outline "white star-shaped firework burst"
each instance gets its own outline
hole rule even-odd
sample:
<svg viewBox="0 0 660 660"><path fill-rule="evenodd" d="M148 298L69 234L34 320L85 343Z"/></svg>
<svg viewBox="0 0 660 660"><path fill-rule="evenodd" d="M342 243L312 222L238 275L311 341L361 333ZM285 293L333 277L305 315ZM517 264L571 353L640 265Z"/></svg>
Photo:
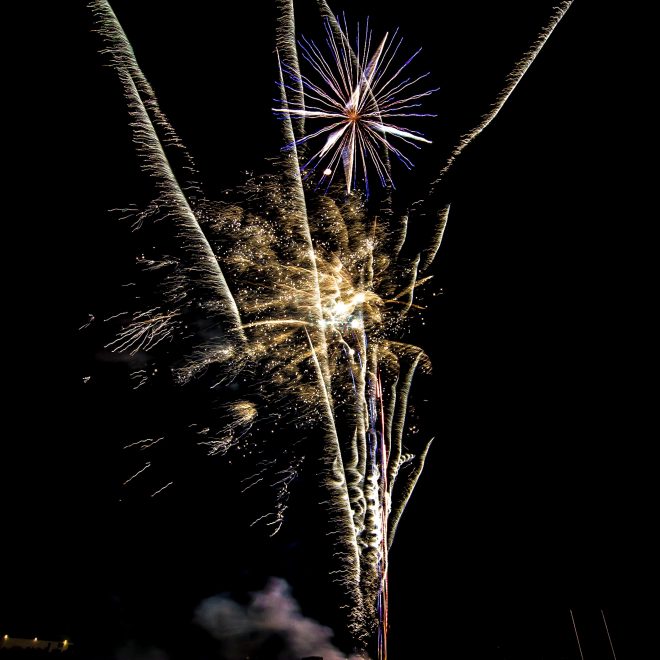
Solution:
<svg viewBox="0 0 660 660"><path fill-rule="evenodd" d="M372 35L368 23L361 37L358 25L355 49L351 47L345 20L344 27L333 29L328 20L325 24L329 57L312 41L303 38L299 44L301 56L311 67L310 76L301 73L286 63L282 65L284 77L294 84L302 86L303 94L298 103L289 99L297 95L285 93L283 106L272 108L279 116L323 121L324 125L295 140L288 148L324 137L326 141L301 168L306 177L320 170L319 184L330 185L340 164L343 168L348 193L356 187L359 169L363 174L367 195L369 190L368 171L374 168L383 186L392 185L388 153L393 153L409 170L413 164L392 142L393 137L418 148L418 143L431 143L421 133L390 122L415 117L430 117L435 115L419 112L420 99L433 93L437 88L413 94L415 85L429 76L428 72L413 78L401 75L421 49L400 65L395 64L403 41L396 31L390 40L388 33L372 51ZM284 84L284 91L298 92L295 88Z"/></svg>

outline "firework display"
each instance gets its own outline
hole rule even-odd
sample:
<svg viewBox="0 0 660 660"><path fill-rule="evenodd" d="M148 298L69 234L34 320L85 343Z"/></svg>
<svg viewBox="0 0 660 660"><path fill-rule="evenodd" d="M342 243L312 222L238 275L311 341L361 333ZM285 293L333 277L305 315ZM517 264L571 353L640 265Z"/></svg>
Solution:
<svg viewBox="0 0 660 660"><path fill-rule="evenodd" d="M435 116L424 112L420 102L435 90L423 88L426 75L407 75L408 66L420 51L405 57L400 37L373 39L368 26L351 36L346 19L338 20L323 0L317 2L326 35L325 48L296 34L292 0L278 0L277 55L279 62L279 97L273 109L282 122L283 154L270 173L252 177L220 201L206 199L194 179L193 160L163 113L107 0L90 1L108 60L122 83L138 162L152 184L152 200L132 214L138 232L154 226L167 237L167 249L140 255L138 265L155 284L148 305L119 316L121 327L107 348L126 354L157 351L177 341L186 349L169 367L182 387L211 372L218 403L213 425L200 425L197 442L212 455L241 456L249 446L258 453L271 437L295 428L295 441L273 453L266 449L246 482L246 490L265 480L275 490L274 507L258 519L274 535L282 526L292 483L301 470L312 470L323 494L319 505L333 531L328 538L336 565L332 575L345 599L340 605L356 654L365 657L375 638L379 659L387 656L388 552L401 517L421 472L432 440L411 432L406 420L414 375L431 367L424 349L406 340L406 330L422 308L418 300L429 280L449 215L448 202L425 212L427 238L422 246L409 238L413 214L395 212L391 200L393 184L391 156L409 168L413 163L402 148L430 142L408 123ZM514 70L495 105L474 130L464 136L440 171L442 176L461 152L495 117L571 3L565 2ZM381 206L370 203L369 173L375 173L381 187ZM162 438L154 437L130 444L133 449L150 451ZM146 460L124 482L140 479L152 464ZM131 376L139 388L150 375L138 367ZM154 495L171 485L169 480Z"/></svg>
<svg viewBox="0 0 660 660"><path fill-rule="evenodd" d="M325 22L329 57L325 58L320 48L313 42L304 39L300 44L304 61L309 64L319 82L299 73L292 65L283 64L285 75L292 82L286 88L295 92L291 100L281 106L274 109L277 113L286 116L325 122L323 127L312 131L295 141L298 146L324 136L326 142L302 167L303 174L316 171L324 163L320 182L327 180L326 189L332 184L338 163L342 163L347 193L358 187L357 171L361 168L366 193L369 189L368 170L373 166L382 186L393 184L385 154L392 153L409 169L414 165L392 142L391 138L396 138L414 146L416 142L431 143L417 131L404 129L390 122L435 115L420 112L420 100L438 89L433 89L415 93L411 92L428 74L404 78L406 68L418 54L420 49L399 66L395 62L403 42L395 33L391 40L387 34L372 52L372 34L367 24L363 34L358 31L354 50L350 44L349 33L344 16L344 26L328 18ZM298 93L301 87L303 91L302 98Z"/></svg>

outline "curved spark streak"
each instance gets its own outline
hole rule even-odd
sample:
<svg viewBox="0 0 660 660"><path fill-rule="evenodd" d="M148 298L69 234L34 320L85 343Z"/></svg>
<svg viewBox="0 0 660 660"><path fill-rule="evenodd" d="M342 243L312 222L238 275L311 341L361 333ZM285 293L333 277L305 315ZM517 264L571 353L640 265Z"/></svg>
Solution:
<svg viewBox="0 0 660 660"><path fill-rule="evenodd" d="M391 548L401 517L408 503L424 467L425 460L434 438L431 438L420 453L413 458L413 466L410 472L400 486L397 502L393 503L390 515L387 543L388 550Z"/></svg>
<svg viewBox="0 0 660 660"><path fill-rule="evenodd" d="M432 184L430 194L454 163L463 151L497 116L527 72L572 4L573 0L563 0L556 9L549 22L541 31L531 46L516 63L507 77L505 86L497 96L489 111L483 116L477 125L461 137L458 143L451 152L447 162L443 165L437 178Z"/></svg>
<svg viewBox="0 0 660 660"><path fill-rule="evenodd" d="M175 225L190 264L190 269L200 274L204 288L211 288L220 303L219 311L241 340L239 311L213 251L172 170L156 128L160 127L165 132L166 140L178 146L182 144L160 110L153 93L138 65L133 51L123 30L108 2L103 0L91 0L90 6L95 15L99 31L106 45L104 53L109 56L111 65L117 73L124 88L125 98L131 118L131 126L137 154L141 157L143 169L156 183L158 201L165 214Z"/></svg>

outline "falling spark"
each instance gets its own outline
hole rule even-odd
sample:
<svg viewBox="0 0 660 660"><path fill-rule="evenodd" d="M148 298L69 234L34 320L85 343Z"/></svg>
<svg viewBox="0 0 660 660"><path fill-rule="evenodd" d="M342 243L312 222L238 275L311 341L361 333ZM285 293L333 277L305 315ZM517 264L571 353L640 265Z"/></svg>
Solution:
<svg viewBox="0 0 660 660"><path fill-rule="evenodd" d="M162 487L153 493L151 495L152 498L156 496L162 492L174 483L175 482L171 481L170 482L166 484Z"/></svg>
<svg viewBox="0 0 660 660"><path fill-rule="evenodd" d="M151 466L151 462L147 462L144 466L144 467L139 470L125 481L124 480L123 485L126 485L141 474Z"/></svg>
<svg viewBox="0 0 660 660"><path fill-rule="evenodd" d="M133 447L137 447L141 450L145 450L155 445L164 439L164 435L163 437L153 438L148 438L142 439L124 446L124 449L128 449Z"/></svg>

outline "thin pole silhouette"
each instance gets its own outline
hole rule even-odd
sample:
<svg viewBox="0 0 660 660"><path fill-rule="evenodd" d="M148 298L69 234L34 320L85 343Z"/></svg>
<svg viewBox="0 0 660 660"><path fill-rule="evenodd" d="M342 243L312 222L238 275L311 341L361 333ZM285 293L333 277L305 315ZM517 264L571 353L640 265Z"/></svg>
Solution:
<svg viewBox="0 0 660 660"><path fill-rule="evenodd" d="M577 629L572 609L569 609L570 614L572 621L575 634L579 651L581 660L584 660L584 657Z"/></svg>
<svg viewBox="0 0 660 660"><path fill-rule="evenodd" d="M601 608L601 614L607 635L613 659L617 660L612 640L610 633L604 613L604 612Z"/></svg>

